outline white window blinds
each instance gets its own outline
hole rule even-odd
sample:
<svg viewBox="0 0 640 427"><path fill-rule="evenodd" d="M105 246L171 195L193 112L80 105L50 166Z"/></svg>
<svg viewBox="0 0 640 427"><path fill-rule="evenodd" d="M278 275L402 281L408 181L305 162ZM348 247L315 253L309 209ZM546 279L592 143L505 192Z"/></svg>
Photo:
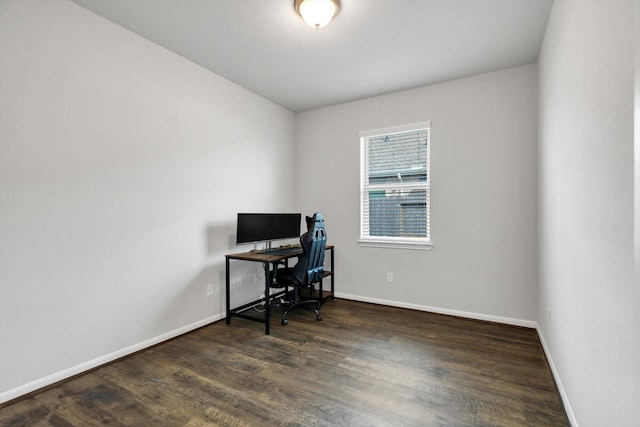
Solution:
<svg viewBox="0 0 640 427"><path fill-rule="evenodd" d="M430 122L423 122L416 124L371 131L361 132L361 244L390 245L405 247L430 246L430 225L429 212L430 190Z"/></svg>

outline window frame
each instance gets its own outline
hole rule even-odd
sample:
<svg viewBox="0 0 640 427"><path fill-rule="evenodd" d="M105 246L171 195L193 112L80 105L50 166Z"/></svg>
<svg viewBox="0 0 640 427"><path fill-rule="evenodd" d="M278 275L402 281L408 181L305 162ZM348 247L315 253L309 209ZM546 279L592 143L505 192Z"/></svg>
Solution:
<svg viewBox="0 0 640 427"><path fill-rule="evenodd" d="M431 121L421 122L359 132L360 140L360 234L358 245L364 247L377 247L403 249L431 250L433 246L430 229L430 192L431 174L430 159L431 137ZM369 154L368 147L370 138L420 130L426 130L427 134L426 167L427 180L405 183L393 183L369 184ZM372 191L404 191L416 189L426 191L426 237L369 236L367 224L369 223L367 202L369 198L365 196ZM365 225L365 209L367 217Z"/></svg>

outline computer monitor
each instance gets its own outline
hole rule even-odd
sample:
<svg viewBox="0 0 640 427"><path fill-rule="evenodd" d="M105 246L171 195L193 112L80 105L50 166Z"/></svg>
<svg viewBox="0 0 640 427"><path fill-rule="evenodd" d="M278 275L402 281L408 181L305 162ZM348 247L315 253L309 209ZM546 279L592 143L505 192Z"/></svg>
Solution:
<svg viewBox="0 0 640 427"><path fill-rule="evenodd" d="M263 242L269 242L276 240L296 238L300 236L301 213L238 213L237 220L236 244Z"/></svg>

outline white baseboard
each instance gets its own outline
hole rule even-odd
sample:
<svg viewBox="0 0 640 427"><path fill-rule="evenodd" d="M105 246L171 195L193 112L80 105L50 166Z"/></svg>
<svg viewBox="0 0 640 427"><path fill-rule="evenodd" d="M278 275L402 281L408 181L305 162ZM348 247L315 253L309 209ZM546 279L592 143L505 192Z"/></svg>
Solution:
<svg viewBox="0 0 640 427"><path fill-rule="evenodd" d="M218 314L158 336L133 345L72 367L55 373L1 393L0 394L0 404L4 403L37 390L48 386L106 364L123 357L173 338L214 322L224 318L227 314Z"/></svg>
<svg viewBox="0 0 640 427"><path fill-rule="evenodd" d="M542 331L538 324L536 329L545 354L562 400L564 407L566 413L572 427L578 427L577 421L570 404L569 399L561 382L559 374L556 368L544 338Z"/></svg>
<svg viewBox="0 0 640 427"><path fill-rule="evenodd" d="M346 299L377 304L397 307L448 315L506 324L537 329L537 322L533 321L497 316L483 314L471 312L448 309L438 307L421 305L381 299L372 298L348 294L336 293L336 297Z"/></svg>

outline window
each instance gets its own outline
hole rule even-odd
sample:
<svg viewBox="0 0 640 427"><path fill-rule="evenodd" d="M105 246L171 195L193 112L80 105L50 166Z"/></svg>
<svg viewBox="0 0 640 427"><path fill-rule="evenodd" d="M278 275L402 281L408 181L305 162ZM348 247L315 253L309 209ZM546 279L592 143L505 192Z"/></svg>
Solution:
<svg viewBox="0 0 640 427"><path fill-rule="evenodd" d="M359 244L363 246L384 246L421 249L431 249L429 212L430 202L430 122L423 122L404 126L361 132L361 232Z"/></svg>

